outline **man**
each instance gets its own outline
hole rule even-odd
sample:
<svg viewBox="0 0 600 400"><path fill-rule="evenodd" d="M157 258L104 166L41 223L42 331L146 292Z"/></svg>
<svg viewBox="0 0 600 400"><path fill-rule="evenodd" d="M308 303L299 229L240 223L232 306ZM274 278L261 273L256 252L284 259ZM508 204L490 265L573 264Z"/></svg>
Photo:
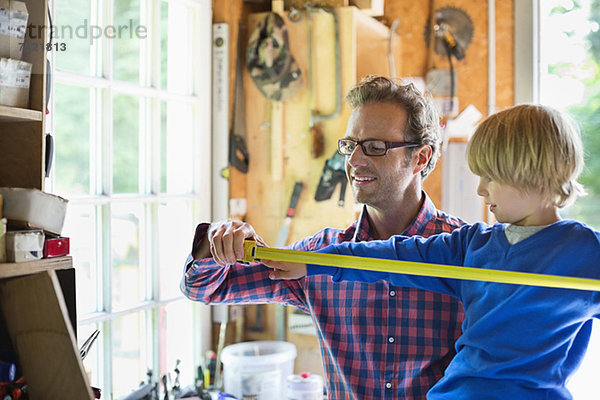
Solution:
<svg viewBox="0 0 600 400"><path fill-rule="evenodd" d="M298 307L312 316L318 333L327 381L329 399L424 399L429 388L441 378L446 367L455 353L454 344L460 334L463 312L459 303L449 296L410 288L395 287L384 281L368 284L349 282L335 283L323 276L314 276L292 281L273 281L269 279L269 269L260 263L247 266L236 264L235 260L242 257L245 237L263 242L250 225L239 221L228 220L223 222L199 225L181 284L182 291L188 298L206 303L257 303L274 302ZM422 182L433 169L438 158L441 139L437 113L432 103L411 85L400 85L384 77L368 76L349 91L345 99L353 109L345 136L338 144L339 151L346 156L346 172L357 202L364 204L360 218L345 230L327 228L291 245L291 249L313 251L333 243L386 239L395 234L428 236L453 230L465 223L437 210L422 188Z"/></svg>

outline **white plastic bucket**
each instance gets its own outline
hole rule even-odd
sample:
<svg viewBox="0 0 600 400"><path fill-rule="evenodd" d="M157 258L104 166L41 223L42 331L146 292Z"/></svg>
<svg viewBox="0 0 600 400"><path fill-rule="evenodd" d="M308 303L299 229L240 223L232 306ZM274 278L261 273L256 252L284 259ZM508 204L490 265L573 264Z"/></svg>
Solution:
<svg viewBox="0 0 600 400"><path fill-rule="evenodd" d="M224 388L225 392L233 395L242 400L281 400L285 398L286 382L287 377L293 373L294 362L297 352L294 344L282 341L253 341L231 345L224 348L221 357L224 375Z"/></svg>

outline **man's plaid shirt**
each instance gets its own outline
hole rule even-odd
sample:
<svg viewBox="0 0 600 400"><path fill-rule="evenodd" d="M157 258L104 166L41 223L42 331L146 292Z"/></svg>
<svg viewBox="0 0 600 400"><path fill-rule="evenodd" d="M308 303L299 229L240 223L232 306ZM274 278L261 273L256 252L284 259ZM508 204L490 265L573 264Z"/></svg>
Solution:
<svg viewBox="0 0 600 400"><path fill-rule="evenodd" d="M209 304L224 303L252 304L273 302L297 307L312 315L320 343L326 377L329 399L425 399L428 389L441 378L448 364L455 353L454 344L461 332L461 326L464 316L462 307L457 300L449 296L413 288L395 287L384 281L368 284L357 282L332 283L331 277L324 275L312 276L290 281L271 281L268 276L268 268L261 264L243 265L239 264L222 267L215 264L212 258L193 261L191 254L186 263L186 271L181 282L181 290L188 298ZM335 243L372 240L365 206L359 219L345 230L327 228L288 247L296 250L313 251ZM452 231L465 223L438 210L426 195L425 200L416 218L403 234L409 236L418 235L427 237L437 233ZM197 227L192 254L206 233L209 224L201 224Z"/></svg>

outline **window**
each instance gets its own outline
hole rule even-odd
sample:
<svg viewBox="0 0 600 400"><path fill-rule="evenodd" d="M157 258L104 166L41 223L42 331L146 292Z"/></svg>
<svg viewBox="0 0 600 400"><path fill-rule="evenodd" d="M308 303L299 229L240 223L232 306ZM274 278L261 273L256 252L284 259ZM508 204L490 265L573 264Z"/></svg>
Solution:
<svg viewBox="0 0 600 400"><path fill-rule="evenodd" d="M555 107L572 115L581 127L586 155L586 167L580 179L589 194L577 200L575 205L561 213L564 217L578 219L599 230L600 226L600 153L600 122L597 109L600 96L600 3L576 0L515 0L515 15L519 15L516 26L515 49L516 58L515 91L517 102L534 101ZM594 319L592 338L585 358L581 366L568 385L575 399L584 400L598 398L595 380L600 369L600 322Z"/></svg>
<svg viewBox="0 0 600 400"><path fill-rule="evenodd" d="M52 128L55 144L54 174L47 186L54 192L70 200L63 235L70 237L77 281L78 340L80 344L97 328L102 332L83 363L92 385L102 388L104 398L117 398L138 387L140 382L147 380L147 369L152 370L154 382L169 372L174 380L173 370L179 358L182 385L191 384L209 339L209 308L182 298L178 285L196 222L210 219L210 157L205 156L210 148L210 64L211 10L211 0L53 0L53 41L60 44L52 54L54 69L54 87L48 126Z"/></svg>

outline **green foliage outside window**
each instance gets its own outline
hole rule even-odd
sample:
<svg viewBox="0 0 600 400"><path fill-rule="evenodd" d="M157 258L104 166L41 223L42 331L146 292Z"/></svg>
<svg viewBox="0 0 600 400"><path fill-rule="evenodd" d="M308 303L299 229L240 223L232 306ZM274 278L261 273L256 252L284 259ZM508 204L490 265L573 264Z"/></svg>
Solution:
<svg viewBox="0 0 600 400"><path fill-rule="evenodd" d="M574 104L567 108L567 112L572 115L580 126L586 155L585 160L586 166L580 178L580 182L585 186L588 195L579 199L570 211L569 217L581 220L597 229L600 229L600 213L598 213L600 202L600 28L600 0L592 0L589 19L592 29L586 36L586 48L589 55L587 62L583 67L586 71L592 71L589 77L583 79L586 88L583 101L579 104ZM561 77L571 76L577 79L582 79L580 71L571 63L568 61L549 65L547 73ZM565 14L581 9L582 5L580 1L573 0L569 7L562 6L553 8L550 15ZM569 36L568 31L563 32Z"/></svg>

